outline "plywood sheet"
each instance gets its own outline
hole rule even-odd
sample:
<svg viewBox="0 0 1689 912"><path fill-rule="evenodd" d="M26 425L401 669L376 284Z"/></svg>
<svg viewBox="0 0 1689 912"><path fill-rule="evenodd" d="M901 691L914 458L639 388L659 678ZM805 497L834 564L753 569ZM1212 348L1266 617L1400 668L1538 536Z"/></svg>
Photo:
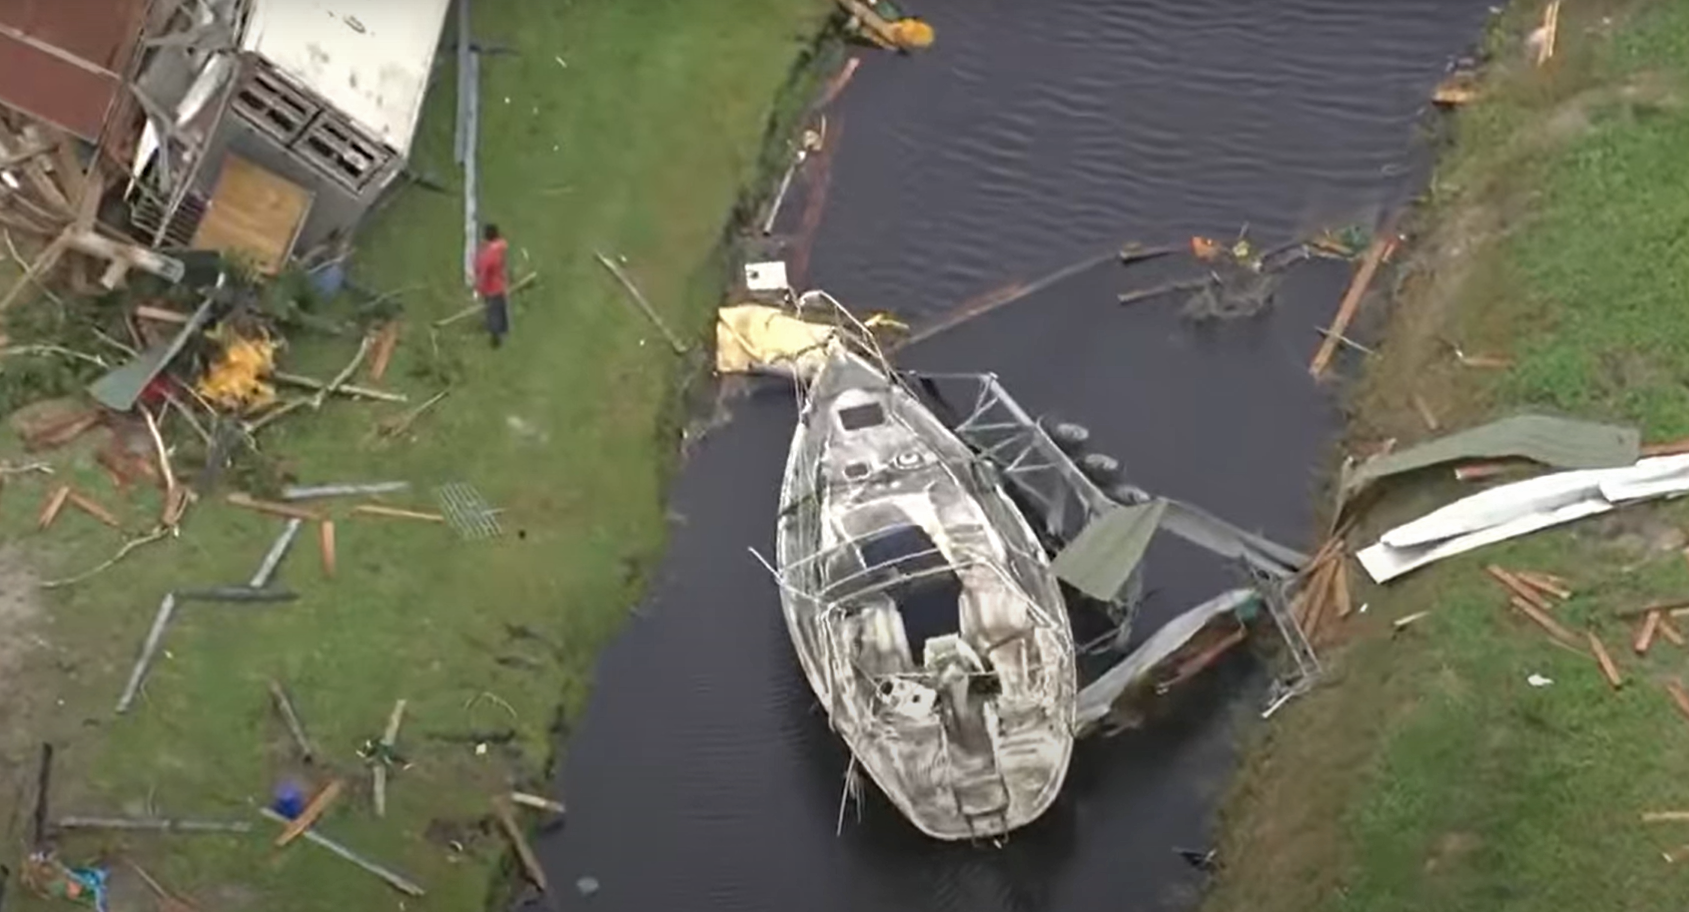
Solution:
<svg viewBox="0 0 1689 912"><path fill-rule="evenodd" d="M240 156L229 154L226 158L205 216L194 237L193 247L240 254L252 260L261 272L274 276L284 265L312 203L312 194L301 187Z"/></svg>

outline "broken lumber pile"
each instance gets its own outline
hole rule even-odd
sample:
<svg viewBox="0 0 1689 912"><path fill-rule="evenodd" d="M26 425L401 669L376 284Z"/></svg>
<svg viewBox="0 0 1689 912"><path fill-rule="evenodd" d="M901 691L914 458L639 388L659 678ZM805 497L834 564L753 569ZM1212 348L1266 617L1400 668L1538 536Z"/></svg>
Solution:
<svg viewBox="0 0 1689 912"><path fill-rule="evenodd" d="M1348 617L1354 610L1348 575L1346 542L1341 530L1326 542L1302 570L1299 589L1291 604L1292 614L1301 627L1310 644L1317 646L1330 641L1334 623Z"/></svg>
<svg viewBox="0 0 1689 912"><path fill-rule="evenodd" d="M98 232L98 208L108 188L106 169L97 155L90 155L85 163L81 142L53 127L13 112L0 115L0 231L4 232L7 254L22 271L22 276L0 299L2 312L30 288L42 288L68 253L79 253L101 268L99 284L107 290L117 287L131 268L138 268L179 281L183 264L146 248ZM88 286L89 271L74 263L70 274L75 284Z"/></svg>

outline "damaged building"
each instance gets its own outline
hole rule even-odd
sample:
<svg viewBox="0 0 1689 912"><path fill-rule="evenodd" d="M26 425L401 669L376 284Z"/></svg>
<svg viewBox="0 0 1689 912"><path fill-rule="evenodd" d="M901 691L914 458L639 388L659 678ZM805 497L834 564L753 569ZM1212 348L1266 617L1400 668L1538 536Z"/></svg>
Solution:
<svg viewBox="0 0 1689 912"><path fill-rule="evenodd" d="M113 262L103 284L110 288L131 264L147 268L144 252L195 249L237 253L263 273L275 274L294 256L349 237L405 171L451 0L0 0L0 218L8 230L45 248L32 270L50 270L67 248Z"/></svg>
<svg viewBox="0 0 1689 912"><path fill-rule="evenodd" d="M296 249L310 249L350 234L406 168L450 0L225 0L198 8L184 38L158 48L136 80L147 117L132 169L130 223L144 242L156 246L241 250L254 257L263 271L276 271Z"/></svg>

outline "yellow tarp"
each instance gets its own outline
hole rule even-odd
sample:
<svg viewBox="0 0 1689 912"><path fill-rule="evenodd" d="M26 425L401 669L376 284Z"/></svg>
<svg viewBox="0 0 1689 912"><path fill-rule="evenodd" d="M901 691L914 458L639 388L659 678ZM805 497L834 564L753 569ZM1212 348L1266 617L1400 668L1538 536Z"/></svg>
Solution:
<svg viewBox="0 0 1689 912"><path fill-rule="evenodd" d="M802 320L777 307L751 304L722 307L718 312L716 368L720 373L776 373L784 375L801 375L823 358L822 347L839 332L835 327Z"/></svg>

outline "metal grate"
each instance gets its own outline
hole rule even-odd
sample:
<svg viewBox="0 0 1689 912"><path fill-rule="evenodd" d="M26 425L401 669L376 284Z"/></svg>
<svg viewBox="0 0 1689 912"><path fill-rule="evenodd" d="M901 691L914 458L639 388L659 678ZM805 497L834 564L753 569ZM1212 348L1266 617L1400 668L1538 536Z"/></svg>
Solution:
<svg viewBox="0 0 1689 912"><path fill-rule="evenodd" d="M247 120L285 145L294 141L317 116L321 107L304 92L294 87L260 61L250 72L246 81L235 94L232 105Z"/></svg>
<svg viewBox="0 0 1689 912"><path fill-rule="evenodd" d="M497 510L492 509L479 492L469 484L461 482L453 482L440 486L437 490L437 498L447 521L463 538L473 540L497 537L502 531L497 519Z"/></svg>
<svg viewBox="0 0 1689 912"><path fill-rule="evenodd" d="M293 147L297 155L352 189L360 190L395 157L393 152L333 111L324 111L308 128Z"/></svg>
<svg viewBox="0 0 1689 912"><path fill-rule="evenodd" d="M189 192L182 200L160 242L159 246L182 248L191 247L192 241L206 212L208 202L202 197ZM163 215L163 205L148 195L142 195L130 209L130 225L144 244L151 246Z"/></svg>

